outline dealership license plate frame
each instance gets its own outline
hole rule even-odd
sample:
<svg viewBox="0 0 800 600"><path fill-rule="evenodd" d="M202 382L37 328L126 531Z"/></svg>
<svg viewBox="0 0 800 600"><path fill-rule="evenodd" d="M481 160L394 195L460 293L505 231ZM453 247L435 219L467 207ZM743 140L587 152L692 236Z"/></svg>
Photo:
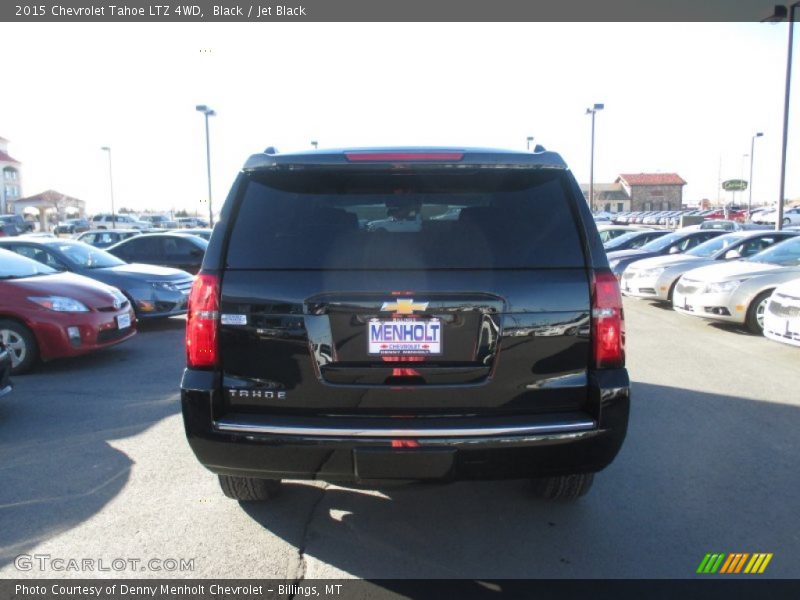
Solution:
<svg viewBox="0 0 800 600"><path fill-rule="evenodd" d="M407 318L391 318L387 319L373 318L367 322L367 355L372 356L440 356L443 352L443 338L442 321L438 318L413 319ZM436 325L438 329L438 340L425 339L420 341L373 340L373 329L375 325L383 326L388 325L397 325L416 328L421 325L423 329L424 336L427 338L432 325Z"/></svg>
<svg viewBox="0 0 800 600"><path fill-rule="evenodd" d="M131 325L131 318L130 314L126 313L127 314L116 315L116 321L118 329L121 330L129 328Z"/></svg>

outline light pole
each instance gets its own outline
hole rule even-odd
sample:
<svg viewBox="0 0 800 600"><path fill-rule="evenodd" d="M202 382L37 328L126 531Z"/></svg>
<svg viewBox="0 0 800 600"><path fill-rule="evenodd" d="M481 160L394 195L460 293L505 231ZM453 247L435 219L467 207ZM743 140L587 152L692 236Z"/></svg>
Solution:
<svg viewBox="0 0 800 600"><path fill-rule="evenodd" d="M531 147L531 143L533 142L534 138L533 136L529 136L526 138L527 142L527 151L530 151Z"/></svg>
<svg viewBox="0 0 800 600"><path fill-rule="evenodd" d="M112 229L115 229L116 224L114 203L113 188L112 165L111 152L111 148L108 146L104 146L100 148L107 153L108 159L109 181L110 196L111 208L111 214L112 218L111 223Z"/></svg>
<svg viewBox="0 0 800 600"><path fill-rule="evenodd" d="M752 200L753 178L754 150L754 143L757 137L763 137L763 132L758 132L752 136L751 141L750 166L749 185L748 208L748 220L750 219L750 215L752 211Z"/></svg>
<svg viewBox="0 0 800 600"><path fill-rule="evenodd" d="M604 109L604 104L600 103L595 103L592 108L586 108L586 114L591 114L592 118L591 135L591 149L590 172L590 196L589 201L590 207L593 211L595 209L594 202L594 191L593 187L594 181L593 173L594 159L595 122L595 115L597 111Z"/></svg>
<svg viewBox="0 0 800 600"><path fill-rule="evenodd" d="M206 147L207 161L208 194L209 216L209 226L213 228L212 192L211 181L210 148L209 125L209 117L216 115L215 111L204 105L197 105L196 110L204 114L205 118Z"/></svg>
<svg viewBox="0 0 800 600"><path fill-rule="evenodd" d="M310 142L313 147L315 151L316 150L318 149L318 141L314 140Z"/></svg>
<svg viewBox="0 0 800 600"><path fill-rule="evenodd" d="M783 5L775 5L774 11L773 15L763 20L770 22L779 22L785 19L788 11L789 23L787 61L783 123L781 164L780 187L778 202L776 222L776 230L781 230L783 225L786 163L788 128L789 106L791 82L792 49L793 45L793 29L795 9L800 6L800 2L795 2L789 6L789 10Z"/></svg>

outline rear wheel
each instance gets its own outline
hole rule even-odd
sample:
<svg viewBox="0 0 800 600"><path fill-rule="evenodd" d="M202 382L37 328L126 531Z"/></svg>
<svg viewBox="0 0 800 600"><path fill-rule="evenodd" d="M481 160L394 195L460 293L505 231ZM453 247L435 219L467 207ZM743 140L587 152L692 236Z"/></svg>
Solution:
<svg viewBox="0 0 800 600"><path fill-rule="evenodd" d="M764 316L769 299L773 290L768 290L758 295L749 306L746 316L745 324L748 330L752 333L759 335L763 334L763 328Z"/></svg>
<svg viewBox="0 0 800 600"><path fill-rule="evenodd" d="M280 480L251 478L225 475L218 475L220 486L224 494L229 498L242 501L261 501L273 498L279 493L280 487Z"/></svg>
<svg viewBox="0 0 800 600"><path fill-rule="evenodd" d="M584 473L582 474L576 474L533 479L533 484L534 494L542 499L551 500L569 501L574 500L586 494L592 486L594 475L593 473Z"/></svg>
<svg viewBox="0 0 800 600"><path fill-rule="evenodd" d="M8 349L11 357L12 365L12 374L19 374L28 371L33 365L38 357L38 346L34 335L27 327L15 321L7 320L0 320L0 340Z"/></svg>
<svg viewBox="0 0 800 600"><path fill-rule="evenodd" d="M784 218L783 221L783 225L785 225L786 226L791 224L791 219L789 218Z"/></svg>

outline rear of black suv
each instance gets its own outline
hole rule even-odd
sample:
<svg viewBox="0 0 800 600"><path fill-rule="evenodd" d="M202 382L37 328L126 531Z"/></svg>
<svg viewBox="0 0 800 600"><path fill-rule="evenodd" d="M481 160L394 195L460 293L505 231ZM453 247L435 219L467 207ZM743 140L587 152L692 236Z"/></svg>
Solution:
<svg viewBox="0 0 800 600"><path fill-rule="evenodd" d="M571 173L557 154L453 149L316 151L291 155L263 154L252 156L236 180L214 232L190 298L186 338L188 364L182 380L182 406L188 440L201 463L219 476L225 494L245 501L269 497L280 479L315 479L344 482L532 478L542 496L572 499L588 491L593 474L611 463L624 440L629 413L629 380L624 365L624 327L620 295L587 205Z"/></svg>

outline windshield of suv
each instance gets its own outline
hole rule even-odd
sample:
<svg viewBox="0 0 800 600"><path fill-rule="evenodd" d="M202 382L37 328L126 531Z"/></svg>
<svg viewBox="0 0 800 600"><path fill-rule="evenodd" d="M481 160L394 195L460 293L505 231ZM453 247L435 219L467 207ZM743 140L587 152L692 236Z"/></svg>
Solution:
<svg viewBox="0 0 800 600"><path fill-rule="evenodd" d="M747 259L754 262L774 264L784 266L800 266L800 237L797 237L778 243L763 251Z"/></svg>
<svg viewBox="0 0 800 600"><path fill-rule="evenodd" d="M56 273L57 271L39 262L19 255L13 252L4 249L0 249L0 280L6 280L52 274Z"/></svg>
<svg viewBox="0 0 800 600"><path fill-rule="evenodd" d="M730 234L713 238L684 253L687 255L708 258L719 252L742 240L746 236L741 234Z"/></svg>
<svg viewBox="0 0 800 600"><path fill-rule="evenodd" d="M381 172L348 169L335 171L254 173L245 179L242 202L232 231L228 255L228 267L248 269L408 269L584 267L584 259L572 211L566 176L562 171L490 170Z"/></svg>
<svg viewBox="0 0 800 600"><path fill-rule="evenodd" d="M665 235L642 246L640 250L651 252L655 252L663 250L684 237L685 233L674 232L670 234Z"/></svg>
<svg viewBox="0 0 800 600"><path fill-rule="evenodd" d="M115 256L103 250L79 241L72 242L58 242L49 246L59 251L76 266L82 268L102 268L118 266L126 263Z"/></svg>

